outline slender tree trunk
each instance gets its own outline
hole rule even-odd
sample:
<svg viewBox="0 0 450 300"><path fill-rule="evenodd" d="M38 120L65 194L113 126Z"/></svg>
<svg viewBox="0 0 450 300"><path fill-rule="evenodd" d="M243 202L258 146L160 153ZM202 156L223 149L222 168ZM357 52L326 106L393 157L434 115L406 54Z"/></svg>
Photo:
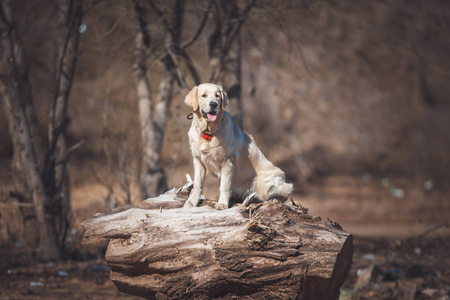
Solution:
<svg viewBox="0 0 450 300"><path fill-rule="evenodd" d="M237 1L220 2L215 4L214 9L215 14L214 19L216 23L215 29L211 34L209 38L209 53L211 72L209 81L221 84L228 91L228 95L230 99L228 110L229 110L235 122L242 128L242 114L241 83L241 50L240 29L254 4L254 0L248 2L243 10L239 11Z"/></svg>
<svg viewBox="0 0 450 300"><path fill-rule="evenodd" d="M26 181L25 174L21 160L20 154L20 142L18 138L17 128L15 124L14 114L8 113L12 111L10 98L6 93L2 93L2 104L8 123L8 127L10 135L13 141L13 155L11 167L12 171L12 177L14 184L14 191L9 194L22 203L32 203L32 198L30 193L31 189L25 185ZM22 217L23 227L22 238L27 246L31 248L37 248L39 244L39 236L38 231L36 231L37 226L35 212L33 207L22 206L19 208ZM2 83L2 89L4 92L4 87Z"/></svg>
<svg viewBox="0 0 450 300"><path fill-rule="evenodd" d="M139 113L141 129L141 133L143 152L143 156L141 174L141 197L145 199L156 193L160 190L165 188L166 184L164 171L159 154L159 143L155 143L157 137L162 138L162 128L158 128L154 123L152 117L153 105L151 97L151 93L150 84L146 75L145 52L141 53L143 44L142 33L138 33L136 37L136 59L133 72L136 82L139 107Z"/></svg>
<svg viewBox="0 0 450 300"><path fill-rule="evenodd" d="M19 147L21 161L24 168L26 181L31 188L31 195L37 220L39 235L39 247L41 258L51 260L59 258L61 253L58 246L55 229L49 217L46 213L45 208L48 199L45 193L45 188L40 176L36 156L30 135L29 124L24 109L20 104L20 98L10 97L15 100L10 101L10 109L7 113L12 115L14 119L14 127L17 134L16 143L15 147ZM14 95L14 90L9 92Z"/></svg>
<svg viewBox="0 0 450 300"><path fill-rule="evenodd" d="M3 102L7 116L15 152L14 157L15 163L21 170L26 188L33 205L37 227L33 229L39 233L39 251L42 259L53 260L61 257L65 236L68 226L68 213L70 209L68 196L69 190L65 167L67 151L65 145L65 133L67 102L75 67L78 38L78 27L80 23L81 11L81 0L61 0L58 13L58 28L65 27L59 32L57 44L60 51L58 55L58 63L56 75L57 87L54 104L51 110L49 126L49 145L45 154L43 170L40 166L40 144L30 87L26 65L22 51L23 47L17 33L9 0L2 0L0 9L1 43L1 58L2 62L1 79L5 89L5 96Z"/></svg>
<svg viewBox="0 0 450 300"><path fill-rule="evenodd" d="M137 25L137 30L135 40L135 62L133 66L133 73L136 83L141 131L143 155L141 170L141 197L145 199L160 189L165 187L165 177L163 167L159 155L158 146L155 142L157 136L156 132L158 129L153 122L153 108L151 89L147 74L146 59L149 52L151 40L147 27L146 10L143 0L133 0L136 15Z"/></svg>
<svg viewBox="0 0 450 300"><path fill-rule="evenodd" d="M20 156L21 164L26 172L24 172L26 182L30 189L32 202L34 206L34 210L36 215L39 233L39 247L42 258L47 259L55 259L59 257L59 250L55 238L55 233L45 214L45 204L47 200L45 193L45 189L39 173L39 169L36 156L31 137L28 120L26 116L25 109L21 104L18 88L20 87L20 83L14 88L13 78L6 76L11 78L4 80L8 97L3 97L4 102L8 101L4 106L11 109L5 113L12 115L14 131L17 135L13 139L15 149L20 149Z"/></svg>
<svg viewBox="0 0 450 300"><path fill-rule="evenodd" d="M143 158L141 174L141 197L145 199L162 193L167 190L167 184L166 177L161 160L161 151L163 144L166 126L175 80L178 79L178 84L183 85L183 79L178 76L176 63L177 49L179 43L183 18L185 2L184 0L176 0L175 4L172 22L172 29L170 29L161 12L152 0L148 2L159 15L162 30L166 37L165 43L166 49L166 54L162 60L165 69L164 76L160 83L155 105L153 106L149 81L146 72L146 58L149 52L150 44L151 39L147 29L147 19L144 3L139 0L134 1L137 20L137 27L138 29L135 41L135 53L134 76L136 81L140 115L143 150Z"/></svg>
<svg viewBox="0 0 450 300"><path fill-rule="evenodd" d="M155 107L154 120L156 127L156 134L155 141L157 144L157 150L159 154L161 150L163 145L165 131L168 115L168 110L170 107L172 96L172 91L174 87L174 80L170 72L166 70L163 78L160 83Z"/></svg>
<svg viewBox="0 0 450 300"><path fill-rule="evenodd" d="M168 113L173 95L174 82L177 81L180 86L185 86L184 78L179 74L178 55L178 49L180 42L185 4L185 0L175 0L172 21L172 25L170 29L162 15L160 15L161 22L161 29L165 35L166 54L162 60L165 70L163 79L161 80L157 97L154 118L155 123L157 127L157 136L156 141L158 144L159 153L162 147L167 119L169 114ZM157 9L154 3L151 0L153 8Z"/></svg>
<svg viewBox="0 0 450 300"><path fill-rule="evenodd" d="M42 168L44 148L44 143L38 131L38 124L36 115L36 111L33 104L32 91L27 72L26 64L20 39L14 27L15 26L14 13L12 9L10 0L1 0L2 25L2 59L6 61L8 55L10 55L10 63L13 63L16 79L21 85L21 90L19 91L21 103L23 105L30 127L31 139L35 149L40 168ZM14 151L14 157L12 165L13 174L16 181L23 182L24 175L24 171L19 158L19 149ZM30 197L25 190L17 189L18 193L23 193L26 199ZM12 138L14 135L12 124L9 120L9 130ZM2 76L6 75L6 72L2 71ZM23 184L19 184L21 185L23 189Z"/></svg>
<svg viewBox="0 0 450 300"><path fill-rule="evenodd" d="M58 229L59 243L63 248L66 234L69 226L70 206L70 194L69 179L67 171L67 153L66 138L67 116L67 106L76 66L79 36L78 29L81 22L81 0L60 0L57 15L56 60L56 89L55 96L52 107L50 111L48 131L48 142L49 146L46 153L44 176L44 181L48 193L52 200L49 206L53 209L47 213L53 214L54 226Z"/></svg>
<svg viewBox="0 0 450 300"><path fill-rule="evenodd" d="M29 124L30 139L35 151L39 170L40 173L42 165L42 161L44 151L43 142L39 135L36 114L32 99L32 90L28 77L21 42L14 27L14 14L9 0L1 0L2 44L2 62L8 61L8 65L4 65L2 72L2 79L5 84L8 80L5 76L11 76L11 71L7 71L8 66L14 69L15 78L9 83L17 86L20 81L20 89L17 93L20 98L20 105L24 108L24 112ZM8 121L9 131L13 141L12 175L14 183L14 192L10 193L21 202L32 203L33 201L31 196L33 187L29 185L26 179L26 171L22 163L17 129L13 115L6 113ZM36 216L33 208L21 207L20 209L22 216L24 228L24 232L23 237L27 245L33 248L37 247L39 242L39 235L36 230ZM5 112L11 111L11 99L8 92L5 92L3 102Z"/></svg>
<svg viewBox="0 0 450 300"><path fill-rule="evenodd" d="M39 165L41 168L43 161L43 154L45 150L44 141L39 133L36 112L33 102L32 91L31 85L28 76L26 63L23 51L22 43L16 29L14 14L10 0L1 0L2 23L2 39L3 43L2 48L2 59L7 59L7 56L10 55L9 61L14 67L15 80L20 83L20 88L19 93L21 102L30 125L31 140L35 149ZM18 173L23 172L22 167L18 164L16 165ZM6 72L2 71L2 76L6 75Z"/></svg>
<svg viewBox="0 0 450 300"><path fill-rule="evenodd" d="M227 109L230 113L234 121L243 129L242 114L242 103L241 90L242 92L241 83L242 74L241 67L241 46L240 33L238 33L236 37L233 41L229 51L227 59L225 60L221 69L221 73L217 75L218 77L217 81L221 83L227 92L229 99L229 105Z"/></svg>
<svg viewBox="0 0 450 300"><path fill-rule="evenodd" d="M11 124L13 128L11 131L15 134L13 141L15 151L19 151L19 155L22 167L24 171L25 181L31 197L39 230L39 250L40 254L43 259L56 259L60 257L60 253L58 248L54 230L45 214L45 205L47 201L44 184L41 179L39 166L34 143L30 121L27 114L27 106L26 104L29 99L23 100L31 95L29 82L24 63L21 43L15 30L13 23L11 8L7 0L1 1L0 18L0 22L2 38L2 51L1 55L2 65L1 79L4 85L7 97L3 97L4 106L10 110L6 112L12 119Z"/></svg>
<svg viewBox="0 0 450 300"><path fill-rule="evenodd" d="M173 90L177 81L180 87L181 86L185 85L184 79L179 73L179 68L177 60L178 54L178 48L180 41L185 4L185 0L176 0L174 6L171 32L163 23L161 27L166 37L165 43L166 47L166 56L162 59L165 69L164 76L160 83L156 102L155 111L153 117L156 128L155 142L158 154L160 154L163 144L167 120L169 115L168 110L170 109L171 101L173 97ZM165 185L154 193L147 196L154 196L164 192L167 190L166 182Z"/></svg>

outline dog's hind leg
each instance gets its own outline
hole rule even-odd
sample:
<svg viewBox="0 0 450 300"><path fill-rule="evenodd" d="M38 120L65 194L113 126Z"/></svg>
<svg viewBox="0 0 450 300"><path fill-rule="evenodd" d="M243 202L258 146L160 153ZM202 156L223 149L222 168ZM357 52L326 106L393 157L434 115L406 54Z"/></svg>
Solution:
<svg viewBox="0 0 450 300"><path fill-rule="evenodd" d="M254 196L256 196L256 192L254 192L252 193L245 198L242 204L242 206L246 207L253 203L254 202L256 202L257 198Z"/></svg>

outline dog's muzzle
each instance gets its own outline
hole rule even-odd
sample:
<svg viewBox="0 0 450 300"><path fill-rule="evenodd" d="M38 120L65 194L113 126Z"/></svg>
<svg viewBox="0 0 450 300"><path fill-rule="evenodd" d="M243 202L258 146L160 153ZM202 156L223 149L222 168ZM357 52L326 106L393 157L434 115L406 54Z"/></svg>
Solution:
<svg viewBox="0 0 450 300"><path fill-rule="evenodd" d="M217 113L218 103L216 102L211 102L209 103L210 111L208 112L206 112L202 110L202 113L203 117L207 119L207 120L212 122L216 120L217 118Z"/></svg>

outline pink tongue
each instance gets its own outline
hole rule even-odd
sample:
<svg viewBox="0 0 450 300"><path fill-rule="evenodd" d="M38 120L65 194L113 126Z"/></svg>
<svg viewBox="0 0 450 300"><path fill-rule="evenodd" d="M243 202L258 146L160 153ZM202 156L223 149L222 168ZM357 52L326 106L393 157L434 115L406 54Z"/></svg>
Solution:
<svg viewBox="0 0 450 300"><path fill-rule="evenodd" d="M217 117L217 115L207 114L207 116L208 120L213 121L215 121Z"/></svg>

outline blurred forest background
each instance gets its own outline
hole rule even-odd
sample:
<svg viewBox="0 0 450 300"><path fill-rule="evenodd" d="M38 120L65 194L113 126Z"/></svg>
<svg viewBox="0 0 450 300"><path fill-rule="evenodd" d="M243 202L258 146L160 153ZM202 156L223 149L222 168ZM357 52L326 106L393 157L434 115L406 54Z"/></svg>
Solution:
<svg viewBox="0 0 450 300"><path fill-rule="evenodd" d="M267 157L286 172L288 180L295 184L294 199L310 209L310 213L334 219L355 235L375 237L403 237L419 234L427 228L448 222L450 207L450 101L450 3L446 1L406 1L402 0L342 1L216 1L34 0L12 1L2 0L2 62L0 95L3 99L0 110L0 245L8 253L13 250L39 257L33 249L42 245L43 236L37 237L28 227L35 229L38 214L29 183L18 174L16 157L14 137L14 101L11 90L30 97L20 105L35 107L34 142L42 137L42 151L36 151L36 169L47 194L43 214L56 214L47 207L59 201L57 214L65 216L60 220L51 222L57 229L59 251L49 257L60 258L80 250L81 221L119 206L138 203L147 196L153 196L163 188L179 187L185 183L185 173L193 173L187 135L190 123L186 118L189 110L182 100L195 83L213 81L224 86L231 96L230 110L246 131L251 134ZM142 128L142 94L138 94L139 78L145 80L151 102L153 126L164 125L160 144L150 143L151 155ZM12 53L21 53L21 65L9 73L7 48L12 32L16 34L18 44ZM140 186L147 173L156 174L160 184L147 192ZM18 86L8 79L15 70L20 78L28 77L28 86ZM206 196L217 200L217 182L210 180ZM60 96L62 100L60 131L55 130ZM48 177L56 181L63 171L59 184L53 183L49 194Z"/></svg>

